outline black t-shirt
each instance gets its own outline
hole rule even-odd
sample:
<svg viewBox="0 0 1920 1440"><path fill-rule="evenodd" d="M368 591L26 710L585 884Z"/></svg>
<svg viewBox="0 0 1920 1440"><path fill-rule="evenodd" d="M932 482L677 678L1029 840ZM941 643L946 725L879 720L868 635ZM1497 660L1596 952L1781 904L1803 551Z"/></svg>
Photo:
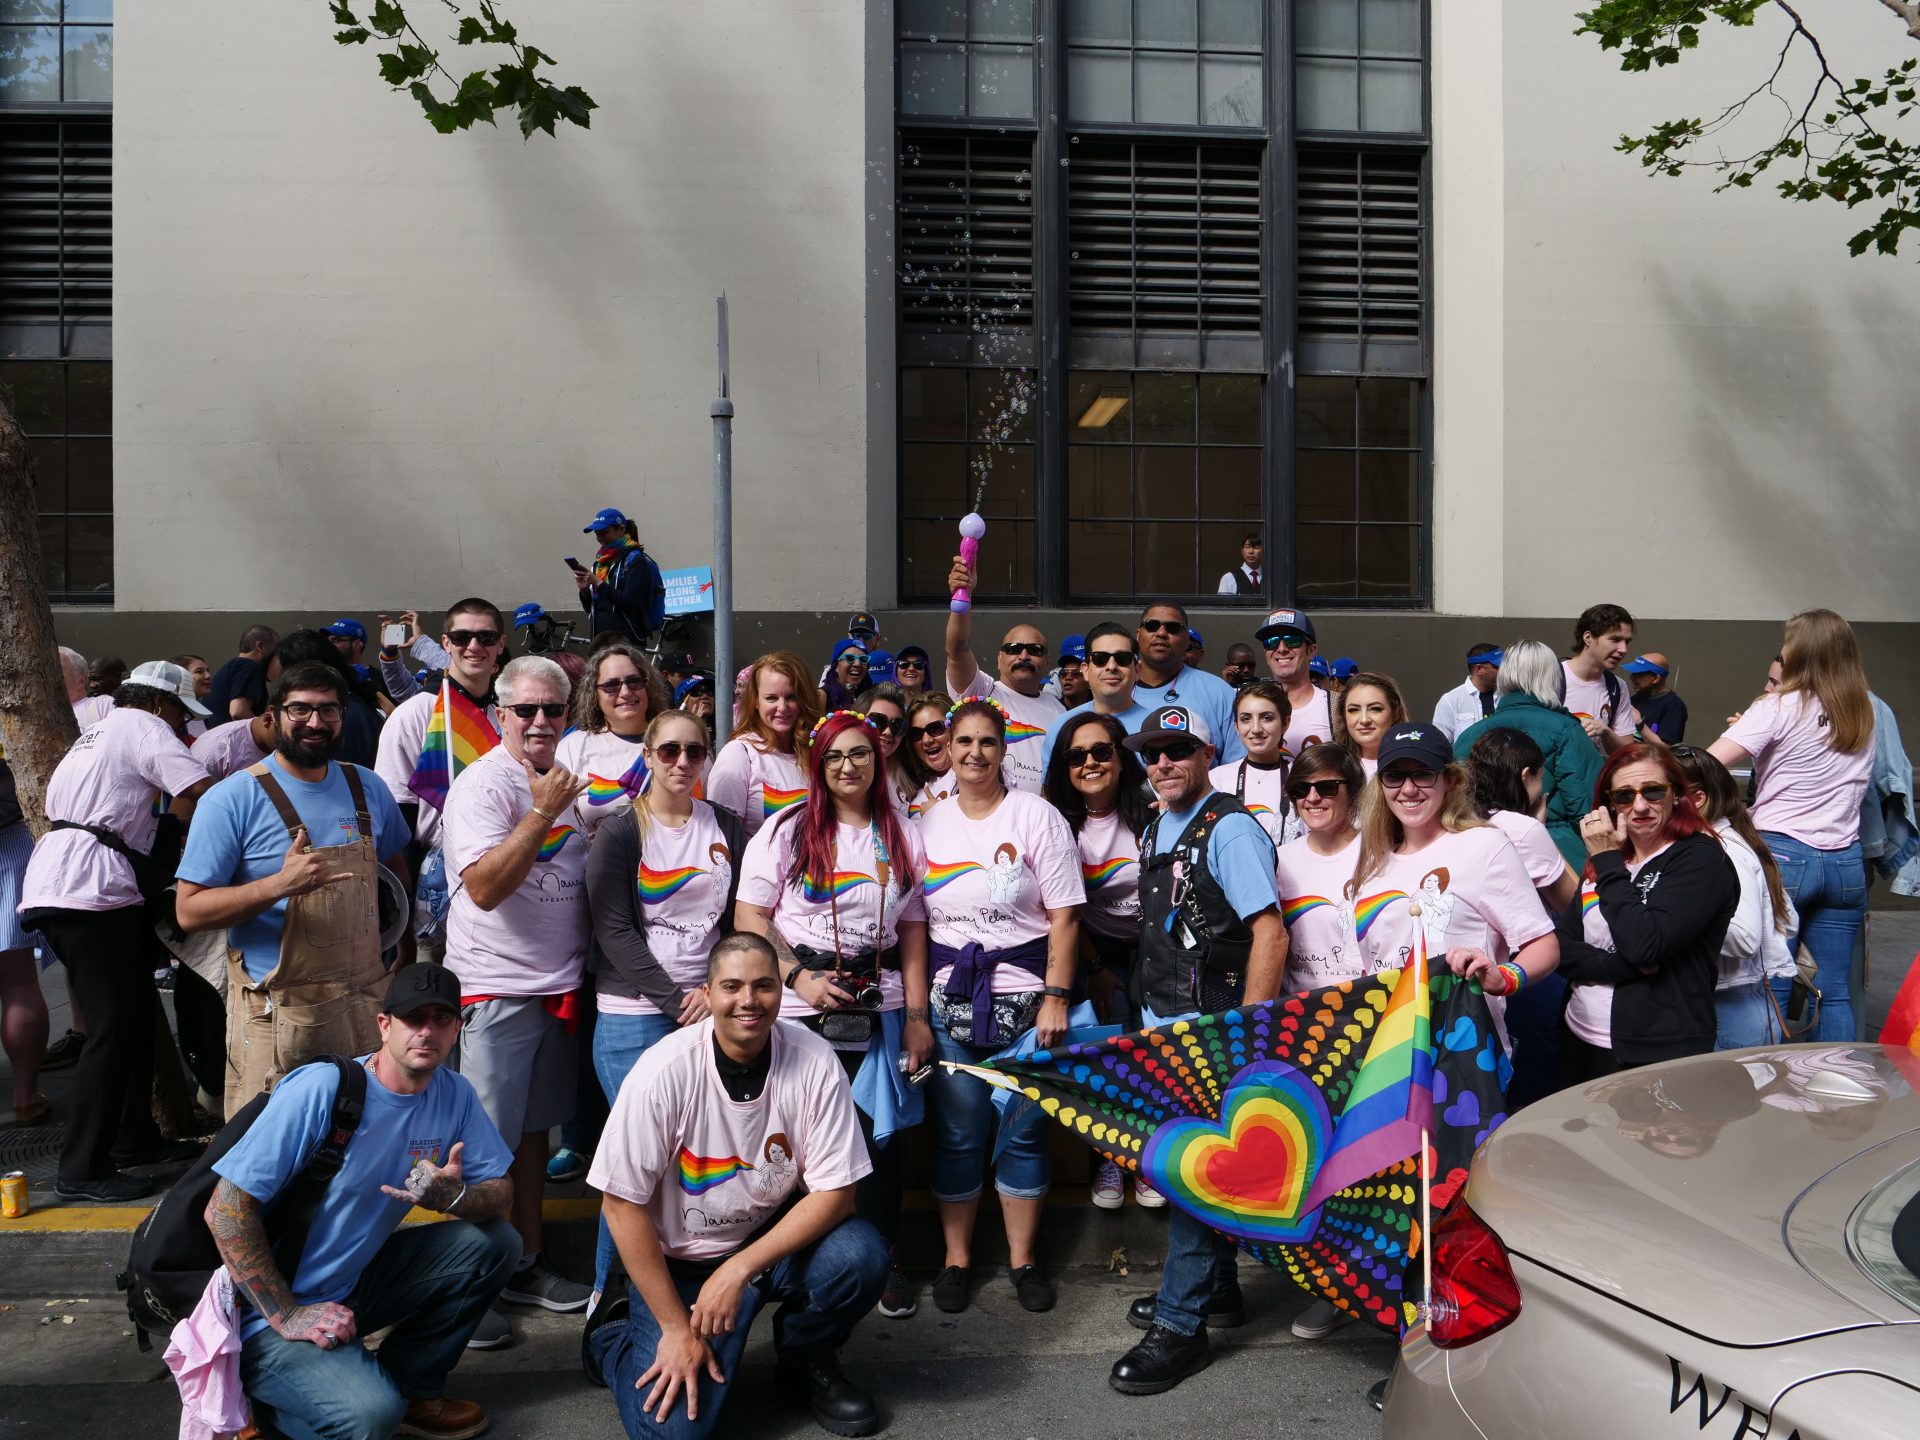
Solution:
<svg viewBox="0 0 1920 1440"><path fill-rule="evenodd" d="M214 673L211 690L205 703L212 713L209 728L230 718L230 702L237 697L252 701L254 714L261 714L266 708L267 688L265 667L259 662L245 657L235 657L227 661Z"/></svg>
<svg viewBox="0 0 1920 1440"><path fill-rule="evenodd" d="M1658 695L1637 697L1633 703L1641 715L1643 725L1655 733L1669 745L1683 742L1688 713L1685 703L1676 693L1669 690Z"/></svg>
<svg viewBox="0 0 1920 1440"><path fill-rule="evenodd" d="M0 759L0 829L5 829L22 821L23 813L18 802L15 780L5 759Z"/></svg>

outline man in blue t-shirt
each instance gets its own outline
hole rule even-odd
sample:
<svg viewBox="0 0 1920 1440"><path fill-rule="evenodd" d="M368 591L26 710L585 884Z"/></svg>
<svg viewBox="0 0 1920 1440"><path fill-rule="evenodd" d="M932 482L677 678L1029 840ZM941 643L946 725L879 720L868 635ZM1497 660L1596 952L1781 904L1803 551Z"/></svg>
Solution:
<svg viewBox="0 0 1920 1440"><path fill-rule="evenodd" d="M381 1047L361 1060L368 1073L363 1113L315 1213L293 1276L281 1274L265 1220L276 1197L299 1176L326 1136L340 1077L333 1064L310 1064L286 1076L253 1124L214 1168L219 1177L205 1220L233 1281L242 1316L240 1374L256 1419L292 1436L410 1434L455 1440L480 1433L487 1421L478 1403L444 1398L445 1381L482 1316L504 1286L519 1252L518 1234L505 1219L511 1200L510 1153L466 1079L443 1067L461 1029L460 983L442 966L423 962L396 971L378 1019ZM453 1216L453 1222L397 1228L413 1206ZM359 1338L391 1326L376 1357Z"/></svg>
<svg viewBox="0 0 1920 1440"><path fill-rule="evenodd" d="M1135 634L1140 658L1140 673L1133 699L1149 709L1167 705L1184 705L1197 711L1208 725L1218 764L1228 764L1245 757L1244 747L1234 723L1235 690L1222 679L1188 664L1189 652L1196 647L1185 609L1173 602L1154 602L1144 609Z"/></svg>
<svg viewBox="0 0 1920 1440"><path fill-rule="evenodd" d="M1050 724L1044 743L1042 774L1047 772L1056 745L1069 733L1078 718L1092 712L1114 716L1129 734L1135 733L1154 708L1136 699L1140 654L1133 636L1117 623L1104 622L1095 626L1085 637L1085 671L1093 698L1069 709Z"/></svg>

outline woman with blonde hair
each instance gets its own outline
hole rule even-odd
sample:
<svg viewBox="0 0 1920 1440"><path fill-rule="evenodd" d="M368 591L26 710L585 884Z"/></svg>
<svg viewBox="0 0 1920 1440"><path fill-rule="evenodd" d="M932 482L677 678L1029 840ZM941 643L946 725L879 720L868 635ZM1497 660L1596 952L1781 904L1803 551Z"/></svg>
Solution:
<svg viewBox="0 0 1920 1440"><path fill-rule="evenodd" d="M792 652L780 651L761 656L747 670L736 733L716 756L706 787L710 800L740 816L750 839L766 821L805 799L808 735L822 715L822 698L803 660Z"/></svg>
<svg viewBox="0 0 1920 1440"><path fill-rule="evenodd" d="M1388 731L1411 718L1400 689L1392 677L1380 672L1361 671L1351 676L1335 703L1332 741L1348 749L1360 763L1364 774L1371 778L1375 772L1380 745Z"/></svg>
<svg viewBox="0 0 1920 1440"><path fill-rule="evenodd" d="M1788 943L1796 951L1805 944L1816 965L1820 1004L1819 1022L1810 1040L1850 1042L1858 1037L1858 1021L1849 983L1853 949L1865 919L1868 878L1859 836L1861 804L1873 773L1874 717L1857 640L1849 622L1831 610L1817 609L1796 614L1785 623L1779 690L1758 698L1708 749L1729 771L1751 762L1758 781L1751 817L1765 841L1800 919L1799 933ZM1784 997L1791 987L1776 980L1775 991Z"/></svg>
<svg viewBox="0 0 1920 1440"><path fill-rule="evenodd" d="M574 677L573 728L558 741L554 762L574 774L588 776L589 784L580 813L586 824L589 841L599 825L626 808L640 792L647 774L644 739L651 720L671 708L665 686L634 642L609 635L584 662L570 653L552 657L585 665L582 675Z"/></svg>

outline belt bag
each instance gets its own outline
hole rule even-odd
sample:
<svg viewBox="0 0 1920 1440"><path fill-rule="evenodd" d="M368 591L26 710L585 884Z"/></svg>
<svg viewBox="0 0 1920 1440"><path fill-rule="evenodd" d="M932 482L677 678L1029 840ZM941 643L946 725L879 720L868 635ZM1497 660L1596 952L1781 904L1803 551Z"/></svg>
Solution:
<svg viewBox="0 0 1920 1440"><path fill-rule="evenodd" d="M153 856L135 851L115 832L107 827L66 820L54 820L49 823L48 830L76 830L90 835L99 843L127 860L133 872L136 885L144 900L151 901L162 895L166 888L166 878L160 864Z"/></svg>

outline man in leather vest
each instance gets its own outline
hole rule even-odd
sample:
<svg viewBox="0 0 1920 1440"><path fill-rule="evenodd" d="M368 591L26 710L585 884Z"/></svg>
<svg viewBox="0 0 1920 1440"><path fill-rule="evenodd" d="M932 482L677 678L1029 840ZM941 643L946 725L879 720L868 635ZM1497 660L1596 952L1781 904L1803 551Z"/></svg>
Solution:
<svg viewBox="0 0 1920 1440"><path fill-rule="evenodd" d="M1212 790L1208 777L1215 753L1204 717L1186 704L1157 708L1124 744L1139 753L1162 808L1141 843L1141 948L1130 986L1148 1028L1275 997L1283 974L1288 942L1279 912L1273 844L1260 824L1235 798ZM1109 1383L1124 1395L1165 1392L1210 1363L1208 1324L1229 1328L1244 1323L1233 1243L1177 1208L1169 1219L1167 1259L1159 1294L1133 1302L1128 1321L1149 1333L1113 1366Z"/></svg>

